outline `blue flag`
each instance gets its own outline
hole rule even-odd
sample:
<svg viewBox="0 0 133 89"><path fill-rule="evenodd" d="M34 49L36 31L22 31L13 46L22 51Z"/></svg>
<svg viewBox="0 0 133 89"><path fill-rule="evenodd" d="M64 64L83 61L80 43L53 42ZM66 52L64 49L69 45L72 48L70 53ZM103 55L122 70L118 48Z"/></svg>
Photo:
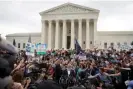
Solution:
<svg viewBox="0 0 133 89"><path fill-rule="evenodd" d="M75 46L76 54L79 54L80 52L84 52L83 51L76 38L75 39Z"/></svg>

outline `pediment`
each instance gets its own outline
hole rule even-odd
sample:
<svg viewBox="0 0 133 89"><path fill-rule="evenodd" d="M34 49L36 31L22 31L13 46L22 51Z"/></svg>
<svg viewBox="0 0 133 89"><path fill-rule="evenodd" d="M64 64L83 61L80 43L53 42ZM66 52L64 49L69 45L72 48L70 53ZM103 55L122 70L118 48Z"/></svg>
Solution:
<svg viewBox="0 0 133 89"><path fill-rule="evenodd" d="M81 13L94 12L98 12L100 11L92 8L81 6L76 4L70 3L65 3L67 4L63 4L59 6L49 9L40 13L40 15L47 14L57 14L70 13Z"/></svg>

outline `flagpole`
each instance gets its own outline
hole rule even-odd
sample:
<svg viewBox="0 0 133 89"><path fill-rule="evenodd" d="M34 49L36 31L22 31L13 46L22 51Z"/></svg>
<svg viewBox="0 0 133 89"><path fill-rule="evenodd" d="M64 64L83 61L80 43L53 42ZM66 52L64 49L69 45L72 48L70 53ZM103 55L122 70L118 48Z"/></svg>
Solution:
<svg viewBox="0 0 133 89"><path fill-rule="evenodd" d="M73 33L75 34L74 37L74 49L76 49L76 44L75 46L76 41L75 43L76 39L76 31Z"/></svg>
<svg viewBox="0 0 133 89"><path fill-rule="evenodd" d="M31 43L31 34L29 34L29 37L28 42Z"/></svg>

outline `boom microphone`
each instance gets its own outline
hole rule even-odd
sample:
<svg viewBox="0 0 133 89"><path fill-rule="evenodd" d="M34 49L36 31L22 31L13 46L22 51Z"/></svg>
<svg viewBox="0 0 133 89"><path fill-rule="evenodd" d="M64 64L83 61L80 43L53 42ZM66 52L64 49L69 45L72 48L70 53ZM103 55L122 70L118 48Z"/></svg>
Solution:
<svg viewBox="0 0 133 89"><path fill-rule="evenodd" d="M18 53L18 51L16 47L15 47L7 41L0 36L0 48L9 52L9 53L16 54Z"/></svg>

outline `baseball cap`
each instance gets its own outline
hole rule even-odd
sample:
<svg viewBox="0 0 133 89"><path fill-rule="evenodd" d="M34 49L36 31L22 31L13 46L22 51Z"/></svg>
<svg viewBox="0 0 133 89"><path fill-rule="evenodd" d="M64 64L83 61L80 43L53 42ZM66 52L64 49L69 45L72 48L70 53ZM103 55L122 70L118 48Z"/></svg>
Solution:
<svg viewBox="0 0 133 89"><path fill-rule="evenodd" d="M52 80L44 80L44 81L39 84L38 83L37 89L62 89L62 87L58 84Z"/></svg>
<svg viewBox="0 0 133 89"><path fill-rule="evenodd" d="M126 89L133 89L133 80L128 83L128 88Z"/></svg>

